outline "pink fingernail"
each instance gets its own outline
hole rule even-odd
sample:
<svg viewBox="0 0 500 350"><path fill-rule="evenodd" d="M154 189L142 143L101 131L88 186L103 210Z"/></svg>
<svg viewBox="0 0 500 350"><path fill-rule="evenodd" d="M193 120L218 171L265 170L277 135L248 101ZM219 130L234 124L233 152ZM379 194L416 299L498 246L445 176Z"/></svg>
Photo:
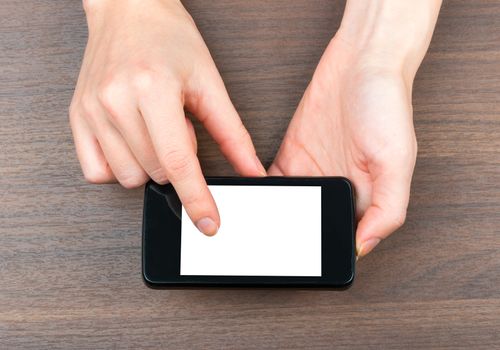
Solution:
<svg viewBox="0 0 500 350"><path fill-rule="evenodd" d="M196 225L199 231L208 236L212 236L216 234L218 230L218 226L217 225L211 218L207 217L201 219L196 222Z"/></svg>
<svg viewBox="0 0 500 350"><path fill-rule="evenodd" d="M362 257L366 255L370 252L380 243L380 239L376 238L372 238L362 243L358 253L358 257Z"/></svg>

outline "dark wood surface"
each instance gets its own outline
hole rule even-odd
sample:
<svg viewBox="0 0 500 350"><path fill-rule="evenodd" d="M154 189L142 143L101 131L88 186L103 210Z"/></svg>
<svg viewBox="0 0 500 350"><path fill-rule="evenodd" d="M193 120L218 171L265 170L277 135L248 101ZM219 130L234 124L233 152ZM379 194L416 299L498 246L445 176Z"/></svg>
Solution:
<svg viewBox="0 0 500 350"><path fill-rule="evenodd" d="M95 186L84 183L76 158L66 115L86 40L86 25L79 1L25 0L1 0L0 5L0 348L66 349L71 348L254 348L465 348L500 348L500 3L496 1L446 1L429 52L417 76L414 92L415 122L420 146L407 224L358 263L358 275L352 288L344 292L277 290L190 290L162 291L148 289L141 280L140 241L142 190L127 191L116 185ZM343 1L276 0L272 1L192 0L184 2L199 26L224 77L232 98L254 139L258 152L267 165L271 162L289 120L323 50L339 23L343 8ZM233 174L205 133L200 133L202 163L208 176Z"/></svg>

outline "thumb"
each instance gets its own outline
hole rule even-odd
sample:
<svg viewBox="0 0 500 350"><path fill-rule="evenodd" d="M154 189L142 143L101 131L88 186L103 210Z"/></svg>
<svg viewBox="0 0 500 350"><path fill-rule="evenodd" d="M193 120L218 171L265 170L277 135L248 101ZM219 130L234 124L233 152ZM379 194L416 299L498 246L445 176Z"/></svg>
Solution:
<svg viewBox="0 0 500 350"><path fill-rule="evenodd" d="M402 167L392 167L393 170L381 173L374 179L372 190L372 200L370 205L359 222L356 234L356 245L358 258L364 256L370 252L381 240L386 238L393 232L403 225L405 221L410 192L412 168L409 174L405 174Z"/></svg>

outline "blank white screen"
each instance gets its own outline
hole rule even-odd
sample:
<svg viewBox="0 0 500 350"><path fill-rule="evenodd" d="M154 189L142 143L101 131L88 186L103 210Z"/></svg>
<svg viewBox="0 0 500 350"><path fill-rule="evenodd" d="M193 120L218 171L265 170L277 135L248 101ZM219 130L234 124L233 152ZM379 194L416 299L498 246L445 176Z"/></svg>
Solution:
<svg viewBox="0 0 500 350"><path fill-rule="evenodd" d="M210 185L210 190L217 204L221 219L220 229L215 236L209 237L200 233L188 217L183 206L182 210L181 247L180 275L285 276L321 276L321 186L250 186Z"/></svg>

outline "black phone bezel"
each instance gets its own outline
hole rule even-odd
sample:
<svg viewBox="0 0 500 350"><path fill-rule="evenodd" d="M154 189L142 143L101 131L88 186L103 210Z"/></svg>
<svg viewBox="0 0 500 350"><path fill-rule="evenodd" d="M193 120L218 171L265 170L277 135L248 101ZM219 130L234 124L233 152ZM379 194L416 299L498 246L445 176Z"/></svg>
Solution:
<svg viewBox="0 0 500 350"><path fill-rule="evenodd" d="M351 285L355 274L355 225L354 190L349 180L342 177L270 177L254 178L232 177L206 177L208 185L287 186L321 186L322 190L321 202L322 212L322 277L286 276L204 276L180 275L181 211L181 204L171 184L159 185L151 181L146 185L144 202L142 236L142 271L144 282L151 288L222 287L288 287L309 288L313 287L334 288L346 288Z"/></svg>

